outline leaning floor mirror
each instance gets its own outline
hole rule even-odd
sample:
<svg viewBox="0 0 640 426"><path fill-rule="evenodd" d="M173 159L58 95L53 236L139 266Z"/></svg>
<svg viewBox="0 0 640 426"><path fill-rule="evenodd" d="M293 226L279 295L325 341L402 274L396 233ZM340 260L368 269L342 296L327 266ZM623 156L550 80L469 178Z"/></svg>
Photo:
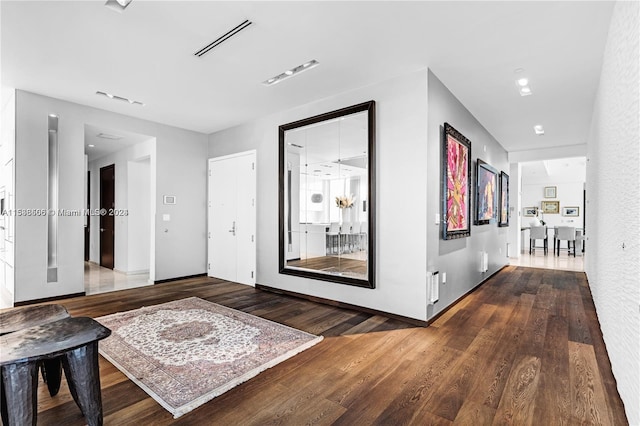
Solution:
<svg viewBox="0 0 640 426"><path fill-rule="evenodd" d="M375 101L371 101L279 126L279 265L280 273L369 288L374 288L375 218Z"/></svg>

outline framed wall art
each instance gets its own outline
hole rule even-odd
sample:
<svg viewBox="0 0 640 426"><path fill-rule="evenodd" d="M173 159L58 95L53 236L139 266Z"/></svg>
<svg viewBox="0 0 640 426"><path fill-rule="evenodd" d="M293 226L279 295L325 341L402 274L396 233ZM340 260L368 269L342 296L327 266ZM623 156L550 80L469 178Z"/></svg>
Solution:
<svg viewBox="0 0 640 426"><path fill-rule="evenodd" d="M560 202L558 201L542 201L541 208L542 213L553 214L559 214L560 212Z"/></svg>
<svg viewBox="0 0 640 426"><path fill-rule="evenodd" d="M523 209L523 216L528 217L533 217L537 216L537 211L538 211L537 207L526 207L524 208Z"/></svg>
<svg viewBox="0 0 640 426"><path fill-rule="evenodd" d="M509 227L509 176L505 172L501 171L500 176L500 193L499 210L498 227Z"/></svg>
<svg viewBox="0 0 640 426"><path fill-rule="evenodd" d="M495 223L497 218L498 184L498 174L497 170L479 158L476 165L476 208L475 225L482 225Z"/></svg>
<svg viewBox="0 0 640 426"><path fill-rule="evenodd" d="M469 237L471 229L471 210L470 206L471 198L471 142L446 122L443 133L442 154L442 236L444 240Z"/></svg>
<svg viewBox="0 0 640 426"><path fill-rule="evenodd" d="M555 186L547 186L549 187L544 187L544 198L556 198L557 196L557 187Z"/></svg>
<svg viewBox="0 0 640 426"><path fill-rule="evenodd" d="M562 214L563 216L574 217L578 217L579 215L579 207L563 207L562 210Z"/></svg>

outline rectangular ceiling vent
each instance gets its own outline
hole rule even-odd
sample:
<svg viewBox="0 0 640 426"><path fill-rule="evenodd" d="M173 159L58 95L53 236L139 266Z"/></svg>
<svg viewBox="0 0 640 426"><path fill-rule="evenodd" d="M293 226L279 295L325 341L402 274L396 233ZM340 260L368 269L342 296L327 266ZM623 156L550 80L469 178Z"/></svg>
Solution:
<svg viewBox="0 0 640 426"><path fill-rule="evenodd" d="M201 57L212 49L226 41L248 27L253 23L247 19L240 24L209 44L193 54L196 56Z"/></svg>

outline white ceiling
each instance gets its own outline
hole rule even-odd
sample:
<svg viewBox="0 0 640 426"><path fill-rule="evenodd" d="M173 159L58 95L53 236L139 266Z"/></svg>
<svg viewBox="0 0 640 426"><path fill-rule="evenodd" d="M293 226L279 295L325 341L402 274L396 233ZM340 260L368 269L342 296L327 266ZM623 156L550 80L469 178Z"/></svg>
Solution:
<svg viewBox="0 0 640 426"><path fill-rule="evenodd" d="M586 157L574 157L572 158L566 158L522 163L522 168L521 173L523 185L528 184L562 182L586 182Z"/></svg>
<svg viewBox="0 0 640 426"><path fill-rule="evenodd" d="M2 85L201 132L210 133L265 115L424 68L428 66L508 151L585 144L613 2L606 1L458 2L412 1L299 2L135 1L121 14L103 7L105 1L2 1L1 10ZM254 24L200 59L192 54L246 19ZM319 60L320 66L268 88L260 82L312 59ZM522 74L530 79L533 96L520 97L514 81ZM94 94L98 90L144 102L146 106L135 106ZM533 134L533 124L543 124L547 133L541 138ZM524 73L513 73L519 67Z"/></svg>
<svg viewBox="0 0 640 426"><path fill-rule="evenodd" d="M128 132L118 129L111 129L100 126L85 124L84 129L85 149L89 162L109 154L115 152L125 149L130 146L138 144L153 138L152 136L145 135Z"/></svg>

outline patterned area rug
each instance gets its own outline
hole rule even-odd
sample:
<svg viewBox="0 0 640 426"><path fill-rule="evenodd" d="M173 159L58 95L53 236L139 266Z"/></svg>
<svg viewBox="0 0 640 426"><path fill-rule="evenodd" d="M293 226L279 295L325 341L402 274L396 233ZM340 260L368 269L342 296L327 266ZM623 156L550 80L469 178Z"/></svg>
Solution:
<svg viewBox="0 0 640 426"><path fill-rule="evenodd" d="M320 342L322 338L283 325L197 298L193 297L176 301L96 318L102 324L112 330L111 336L99 342L99 352L177 418L267 369Z"/></svg>

